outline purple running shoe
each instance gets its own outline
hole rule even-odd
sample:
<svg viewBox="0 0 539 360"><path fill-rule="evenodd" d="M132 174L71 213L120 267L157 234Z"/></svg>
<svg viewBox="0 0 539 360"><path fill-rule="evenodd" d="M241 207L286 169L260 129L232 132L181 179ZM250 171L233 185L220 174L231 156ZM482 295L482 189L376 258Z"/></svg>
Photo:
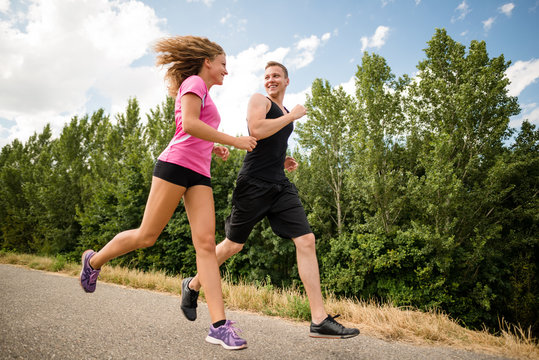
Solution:
<svg viewBox="0 0 539 360"><path fill-rule="evenodd" d="M215 329L211 324L208 336L206 337L206 341L213 344L218 344L222 345L225 349L230 350L237 350L246 348L247 344L246 340L242 339L237 333L242 331L232 325L236 323L233 321L227 320L225 324Z"/></svg>
<svg viewBox="0 0 539 360"><path fill-rule="evenodd" d="M82 255L82 269L80 275L80 283L85 292L89 293L93 293L95 291L97 279L101 270L94 270L90 265L90 260L96 253L92 250L86 250Z"/></svg>

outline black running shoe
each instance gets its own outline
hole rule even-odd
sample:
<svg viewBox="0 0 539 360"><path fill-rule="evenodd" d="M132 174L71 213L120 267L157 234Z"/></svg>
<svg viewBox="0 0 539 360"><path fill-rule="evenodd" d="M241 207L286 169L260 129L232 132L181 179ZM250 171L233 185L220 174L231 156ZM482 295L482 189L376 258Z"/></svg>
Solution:
<svg viewBox="0 0 539 360"><path fill-rule="evenodd" d="M360 333L359 329L353 328L347 328L342 325L334 319L341 315L337 315L334 317L328 314L328 317L318 325L311 323L310 328L310 337L319 338L337 338L344 339L354 337Z"/></svg>
<svg viewBox="0 0 539 360"><path fill-rule="evenodd" d="M186 318L191 321L195 321L197 317L197 312L196 312L198 296L199 296L199 292L191 289L188 286L193 277L190 277L183 280L182 283L181 305L181 309Z"/></svg>

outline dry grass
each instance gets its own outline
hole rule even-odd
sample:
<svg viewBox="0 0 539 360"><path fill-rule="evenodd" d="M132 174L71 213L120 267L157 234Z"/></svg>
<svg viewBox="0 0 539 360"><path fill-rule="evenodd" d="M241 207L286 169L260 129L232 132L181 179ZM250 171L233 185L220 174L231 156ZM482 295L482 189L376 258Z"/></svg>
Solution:
<svg viewBox="0 0 539 360"><path fill-rule="evenodd" d="M486 331L474 331L464 328L445 314L437 311L423 312L407 308L399 308L391 305L354 300L341 300L329 295L325 300L327 311L332 314L340 314L344 324L358 326L363 334L389 340L403 341L421 345L445 346L520 359L539 359L539 346L528 331L501 321L501 332L497 337ZM248 311L295 320L305 321L309 319L310 313L308 301L305 295L296 289L276 289L266 283L258 286L244 283L233 285L225 279L223 283L223 295L228 308ZM105 266L100 275L100 281L118 284L135 288L139 288L175 294L180 294L181 278L169 276L160 271L146 272L118 267ZM52 258L21 254L0 253L0 263L21 265L35 269L62 273L72 276L79 276L80 265L67 262L61 257Z"/></svg>

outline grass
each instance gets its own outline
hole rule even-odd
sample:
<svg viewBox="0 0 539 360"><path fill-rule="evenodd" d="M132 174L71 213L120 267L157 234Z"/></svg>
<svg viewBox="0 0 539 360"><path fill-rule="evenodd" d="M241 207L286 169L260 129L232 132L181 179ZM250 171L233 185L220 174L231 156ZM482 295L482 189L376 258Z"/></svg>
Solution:
<svg viewBox="0 0 539 360"><path fill-rule="evenodd" d="M502 319L500 323L502 329L498 335L493 335L486 330L475 331L464 328L446 314L437 311L423 312L408 308L401 308L388 304L378 304L373 302L353 300L342 300L330 295L325 298L325 309L332 314L341 314L340 318L345 325L359 327L362 334L388 340L407 342L419 345L444 346L519 359L539 359L539 346L530 331L507 323ZM309 320L310 316L309 304L305 295L297 289L277 289L269 284L254 285L245 283L234 285L225 278L223 282L223 296L228 309L242 310L299 321ZM180 294L182 278L169 276L159 271L147 272L105 265L100 275L100 281L173 294ZM62 255L55 258L0 252L0 263L18 265L40 270L60 273L78 277L81 265L68 262Z"/></svg>

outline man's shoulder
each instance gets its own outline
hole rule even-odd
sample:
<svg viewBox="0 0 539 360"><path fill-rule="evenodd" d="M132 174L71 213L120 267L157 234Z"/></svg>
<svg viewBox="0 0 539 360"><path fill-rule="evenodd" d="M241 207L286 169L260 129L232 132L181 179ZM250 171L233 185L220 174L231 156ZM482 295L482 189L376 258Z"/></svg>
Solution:
<svg viewBox="0 0 539 360"><path fill-rule="evenodd" d="M251 107L253 106L258 108L259 107L265 107L267 113L271 106L271 101L264 95L260 93L256 93L251 96L249 103L250 108Z"/></svg>
<svg viewBox="0 0 539 360"><path fill-rule="evenodd" d="M270 102L270 100L264 95L260 93L254 93L251 97L251 101L264 102Z"/></svg>

